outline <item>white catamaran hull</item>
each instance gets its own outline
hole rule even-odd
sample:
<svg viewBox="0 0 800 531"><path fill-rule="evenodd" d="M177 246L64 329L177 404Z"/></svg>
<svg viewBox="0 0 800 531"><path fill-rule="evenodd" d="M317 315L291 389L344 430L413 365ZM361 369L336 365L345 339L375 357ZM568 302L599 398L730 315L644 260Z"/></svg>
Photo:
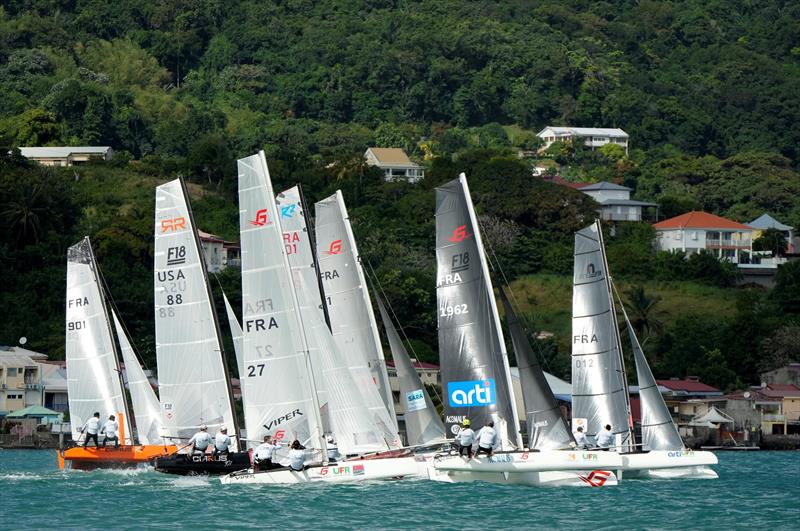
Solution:
<svg viewBox="0 0 800 531"><path fill-rule="evenodd" d="M439 456L432 459L429 464L428 471L429 478L436 481L456 482L467 481L484 481L496 483L533 485L534 486L579 486L596 487L616 485L618 481L615 472L624 466L620 455L609 452L574 451L542 451L540 452L515 452L495 454L491 457L481 457L468 460L459 456Z"/></svg>
<svg viewBox="0 0 800 531"><path fill-rule="evenodd" d="M626 454L621 455L623 461L622 474L625 478L643 478L666 479L691 478L704 479L716 479L719 475L709 466L718 464L717 456L711 452L686 450L678 450L676 451L651 451L642 453Z"/></svg>
<svg viewBox="0 0 800 531"><path fill-rule="evenodd" d="M325 466L318 465L310 466L300 472L287 469L280 469L261 472L255 472L248 470L230 474L221 478L222 484L283 484L306 483L338 483L375 480L400 479L421 475L421 469L417 461L412 457L373 459L349 461L345 461Z"/></svg>

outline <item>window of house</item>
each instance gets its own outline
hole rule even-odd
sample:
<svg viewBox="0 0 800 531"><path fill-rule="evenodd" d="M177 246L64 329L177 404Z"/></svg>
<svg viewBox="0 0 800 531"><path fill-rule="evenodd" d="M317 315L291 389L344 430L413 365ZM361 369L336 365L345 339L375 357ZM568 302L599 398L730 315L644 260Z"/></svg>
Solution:
<svg viewBox="0 0 800 531"><path fill-rule="evenodd" d="M16 368L8 368L8 377L16 377L17 375L18 369Z"/></svg>

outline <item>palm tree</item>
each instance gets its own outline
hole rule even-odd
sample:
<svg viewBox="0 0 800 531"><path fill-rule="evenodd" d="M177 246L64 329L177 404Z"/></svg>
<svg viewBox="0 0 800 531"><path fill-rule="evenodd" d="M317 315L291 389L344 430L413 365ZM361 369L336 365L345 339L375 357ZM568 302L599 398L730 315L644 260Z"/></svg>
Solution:
<svg viewBox="0 0 800 531"><path fill-rule="evenodd" d="M646 293L643 286L633 286L625 292L626 298L625 307L632 326L643 345L652 334L660 334L664 329L664 324L660 319L662 312L656 308L661 299L659 296L651 296Z"/></svg>
<svg viewBox="0 0 800 531"><path fill-rule="evenodd" d="M41 216L46 215L47 209L42 200L42 184L29 184L19 188L15 197L3 205L2 216L11 228L18 244L32 243L37 244L42 234Z"/></svg>

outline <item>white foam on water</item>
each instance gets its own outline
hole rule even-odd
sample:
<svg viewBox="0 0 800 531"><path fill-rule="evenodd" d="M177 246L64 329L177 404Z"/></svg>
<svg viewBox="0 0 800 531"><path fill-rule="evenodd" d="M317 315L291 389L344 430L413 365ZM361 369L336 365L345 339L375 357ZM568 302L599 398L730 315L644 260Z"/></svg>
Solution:
<svg viewBox="0 0 800 531"><path fill-rule="evenodd" d="M44 479L44 476L37 474L28 473L24 472L17 472L19 473L0 474L0 480L15 481L24 481Z"/></svg>
<svg viewBox="0 0 800 531"><path fill-rule="evenodd" d="M187 488L206 487L210 486L211 482L209 476L183 476L173 479L171 482L173 486L181 488Z"/></svg>

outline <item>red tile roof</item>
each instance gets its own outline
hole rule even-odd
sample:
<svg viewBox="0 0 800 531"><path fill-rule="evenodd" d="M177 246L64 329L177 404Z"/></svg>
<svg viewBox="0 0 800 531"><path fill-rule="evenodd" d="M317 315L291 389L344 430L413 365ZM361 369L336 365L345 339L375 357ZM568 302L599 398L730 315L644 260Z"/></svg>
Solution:
<svg viewBox="0 0 800 531"><path fill-rule="evenodd" d="M700 392L720 392L720 390L711 386L695 380L671 380L656 380L657 384L675 391Z"/></svg>
<svg viewBox="0 0 800 531"><path fill-rule="evenodd" d="M753 230L749 226L726 219L709 213L697 211L693 211L654 224L654 229L682 229L686 228L709 229L722 229Z"/></svg>
<svg viewBox="0 0 800 531"><path fill-rule="evenodd" d="M800 397L800 388L792 384L770 384L765 388L761 389L761 391L764 395L777 398L792 397Z"/></svg>
<svg viewBox="0 0 800 531"><path fill-rule="evenodd" d="M438 370L441 368L437 365L425 362L416 361L412 360L412 365L416 368L430 369L434 369ZM387 367L395 367L395 364L393 360L387 360L386 363Z"/></svg>

